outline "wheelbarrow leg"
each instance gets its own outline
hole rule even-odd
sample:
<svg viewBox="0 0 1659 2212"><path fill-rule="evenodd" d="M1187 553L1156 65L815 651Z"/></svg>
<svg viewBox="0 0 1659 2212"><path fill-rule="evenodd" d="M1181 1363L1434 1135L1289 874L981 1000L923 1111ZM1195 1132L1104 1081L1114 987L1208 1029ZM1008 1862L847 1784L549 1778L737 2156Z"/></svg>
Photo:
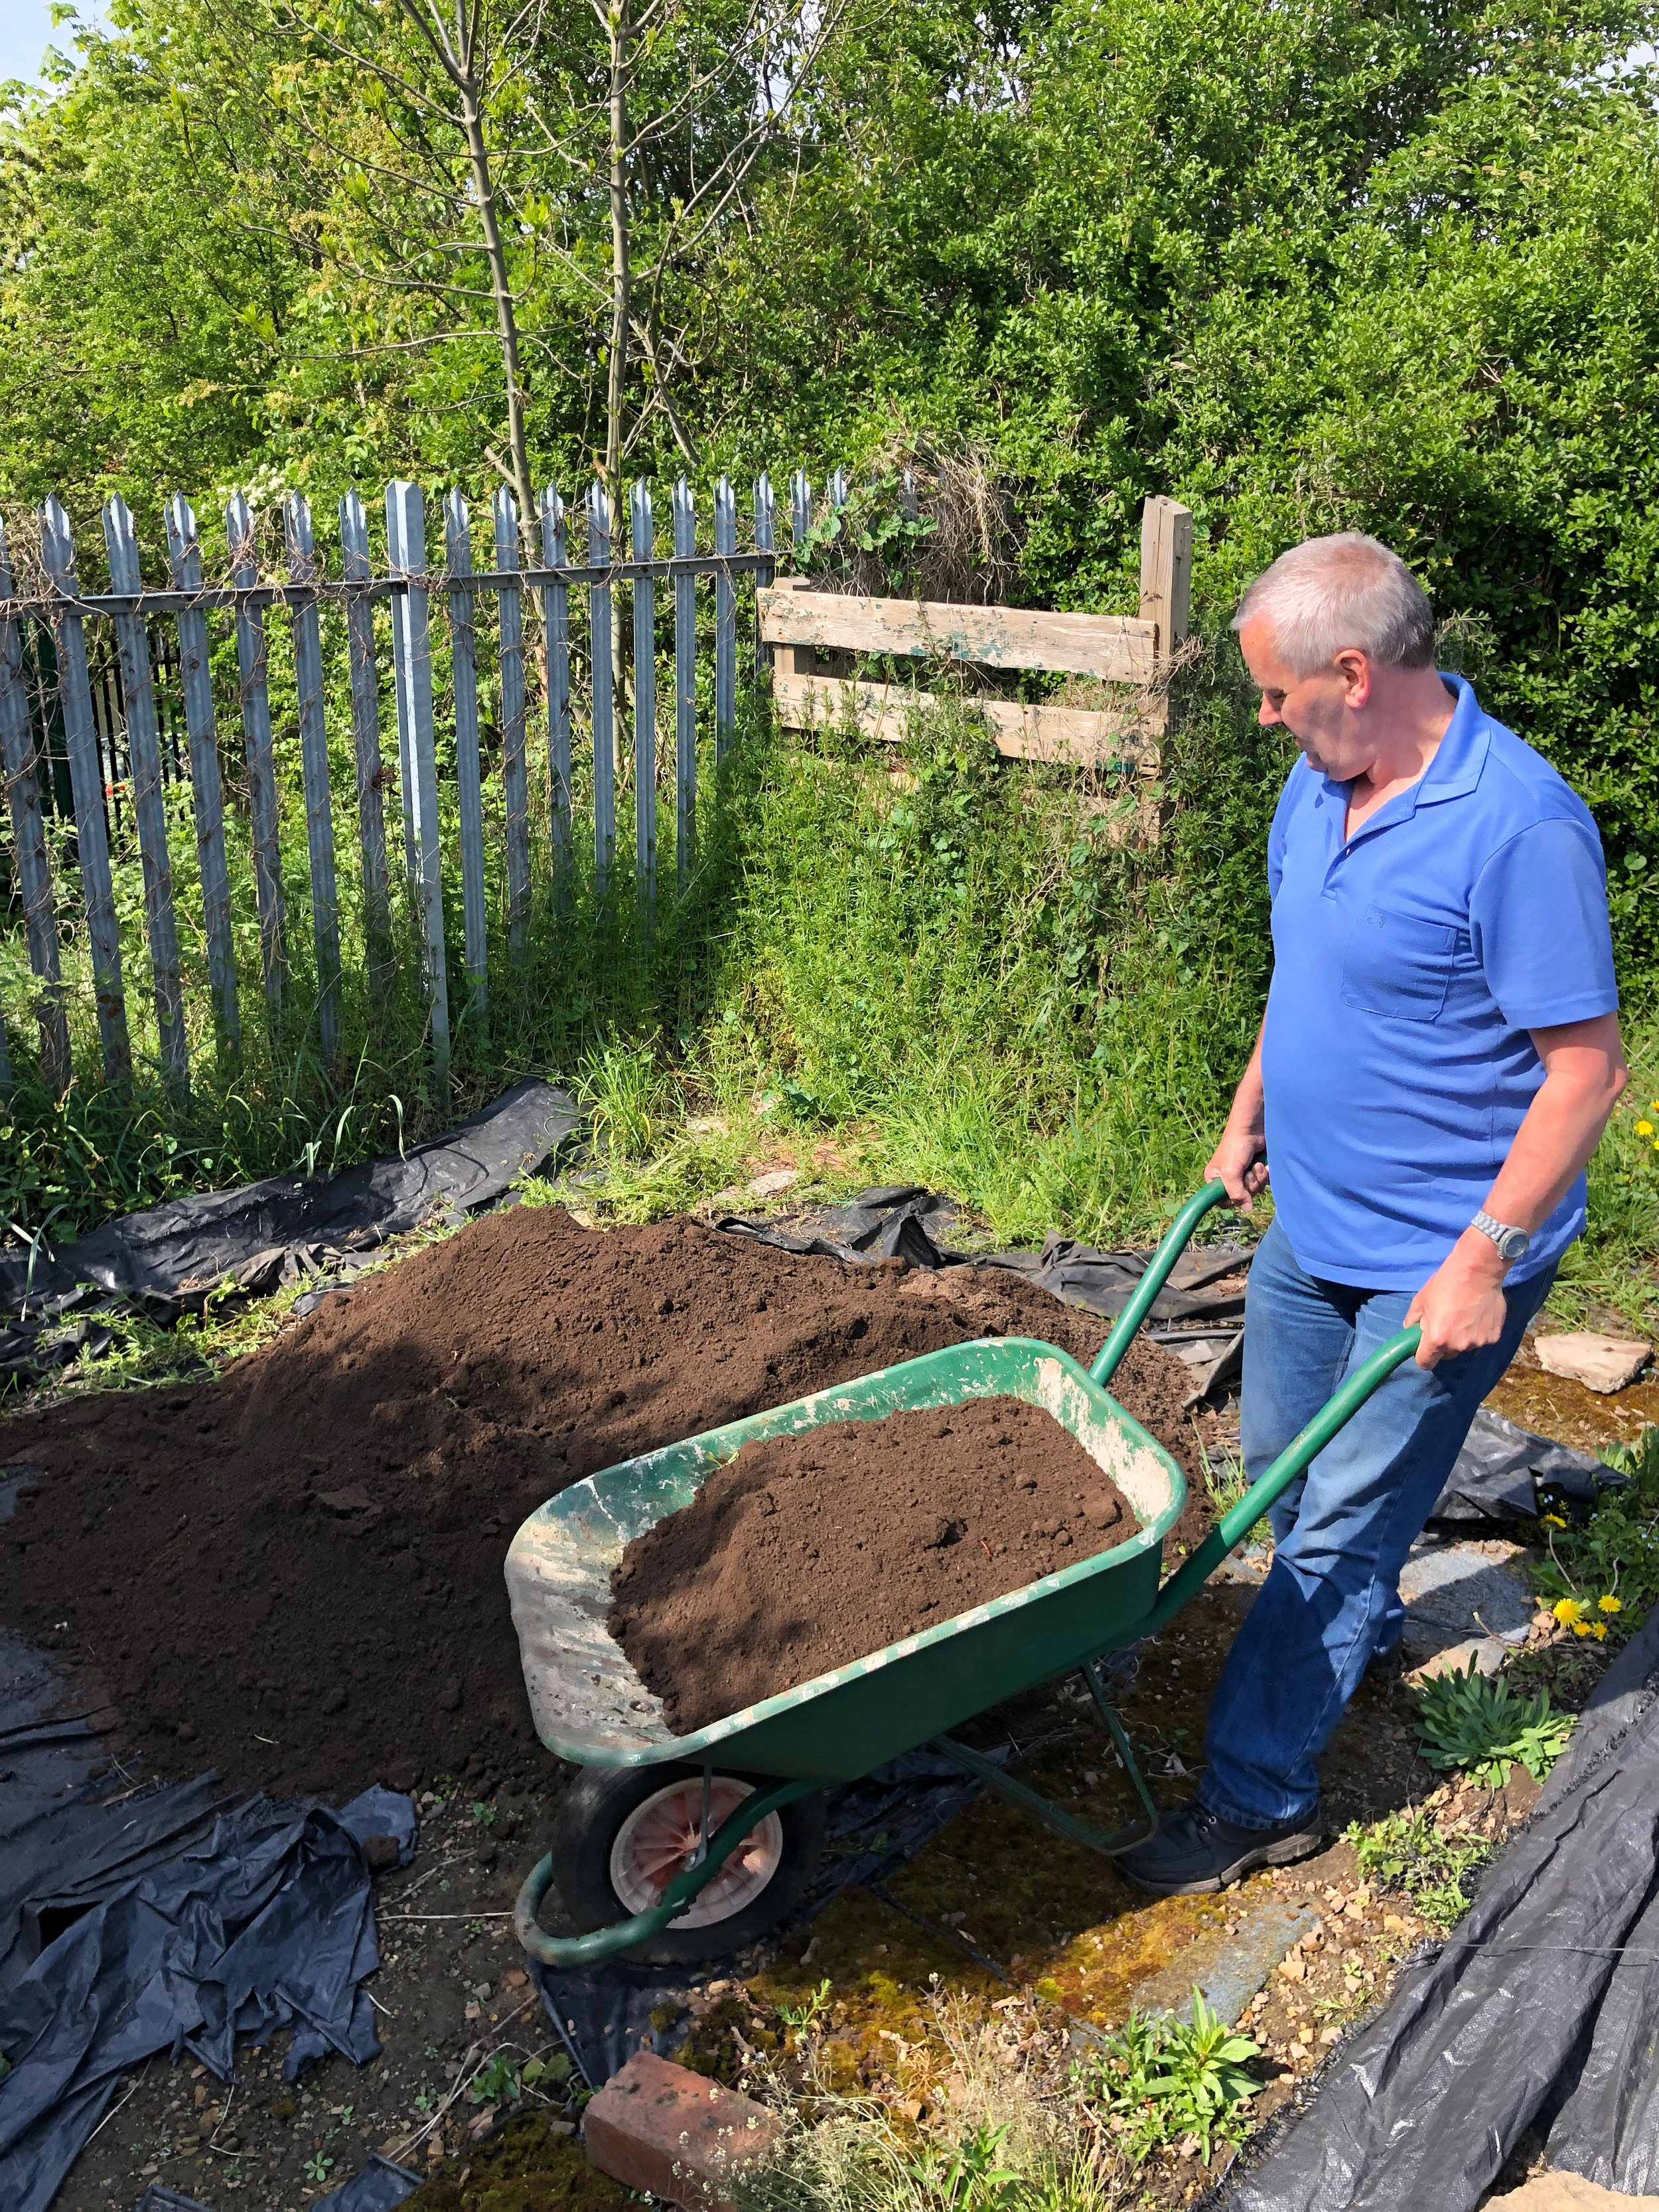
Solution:
<svg viewBox="0 0 1659 2212"><path fill-rule="evenodd" d="M980 1753L947 1736L933 1738L930 1747L963 1771L1018 1805L1066 1839L1109 1856L1146 1841L1157 1826L1157 1809L1152 1808L1151 1825L1139 1821L1129 1828L1109 1833L1074 1817ZM1128 1765L1139 1784L1140 1778L1130 1755ZM1143 1784L1140 1792L1150 1806Z"/></svg>
<svg viewBox="0 0 1659 2212"><path fill-rule="evenodd" d="M1154 1832L1161 1814L1140 1770L1118 1713L1107 1698L1102 1681L1099 1661L1085 1661L1081 1670L1090 1690L1097 1715L1109 1734L1124 1767L1146 1810Z"/></svg>

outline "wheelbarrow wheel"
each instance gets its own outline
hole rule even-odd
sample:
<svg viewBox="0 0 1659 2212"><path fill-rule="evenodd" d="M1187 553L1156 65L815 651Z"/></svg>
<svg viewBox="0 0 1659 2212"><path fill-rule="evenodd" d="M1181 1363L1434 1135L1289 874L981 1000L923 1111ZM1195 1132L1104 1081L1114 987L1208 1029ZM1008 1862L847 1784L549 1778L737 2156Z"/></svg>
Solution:
<svg viewBox="0 0 1659 2212"><path fill-rule="evenodd" d="M640 1769L583 1769L565 1795L556 1816L550 1850L557 1893L577 1932L586 1933L657 1905L669 1880L686 1864L698 1844L703 1808L703 1769L678 1763ZM747 1946L776 1926L799 1900L813 1873L822 1849L825 1816L823 1793L815 1792L770 1814L744 1840L680 1918L626 1954L631 1960L665 1965L703 1960ZM708 1831L711 1834L767 1778L714 1773L709 1785Z"/></svg>

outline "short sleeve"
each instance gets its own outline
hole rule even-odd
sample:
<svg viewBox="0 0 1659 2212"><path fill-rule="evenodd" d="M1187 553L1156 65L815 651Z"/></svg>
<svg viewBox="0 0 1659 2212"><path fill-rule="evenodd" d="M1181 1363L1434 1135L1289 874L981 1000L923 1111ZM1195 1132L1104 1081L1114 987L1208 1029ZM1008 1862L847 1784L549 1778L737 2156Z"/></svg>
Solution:
<svg viewBox="0 0 1659 2212"><path fill-rule="evenodd" d="M1512 1027L1529 1030L1580 1021L1615 1011L1619 1006L1607 909L1604 863L1594 828L1559 817L1535 823L1508 840L1486 864L1475 883L1469 907L1473 945L1492 996Z"/></svg>

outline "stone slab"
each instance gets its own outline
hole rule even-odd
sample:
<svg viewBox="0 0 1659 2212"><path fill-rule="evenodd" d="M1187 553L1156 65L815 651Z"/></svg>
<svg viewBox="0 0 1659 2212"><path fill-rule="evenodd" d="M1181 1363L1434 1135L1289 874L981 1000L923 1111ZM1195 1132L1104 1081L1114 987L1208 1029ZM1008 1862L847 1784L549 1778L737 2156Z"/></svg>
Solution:
<svg viewBox="0 0 1659 2212"><path fill-rule="evenodd" d="M1650 2195L1634 2197L1613 2192L1577 2175L1564 2172L1534 2176L1518 2191L1486 2200L1491 2212L1659 2212L1659 2197Z"/></svg>
<svg viewBox="0 0 1659 2212"><path fill-rule="evenodd" d="M1608 1395L1632 1382L1652 1354L1652 1344L1647 1340L1618 1338L1591 1331L1535 1334L1532 1346L1547 1372L1577 1381L1596 1392Z"/></svg>

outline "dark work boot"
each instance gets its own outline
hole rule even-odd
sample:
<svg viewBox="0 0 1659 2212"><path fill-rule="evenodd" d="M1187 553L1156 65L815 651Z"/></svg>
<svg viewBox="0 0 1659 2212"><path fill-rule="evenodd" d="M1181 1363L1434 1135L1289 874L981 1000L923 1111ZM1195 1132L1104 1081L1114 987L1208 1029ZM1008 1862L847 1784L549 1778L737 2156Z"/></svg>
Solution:
<svg viewBox="0 0 1659 2212"><path fill-rule="evenodd" d="M1158 1895L1182 1895L1216 1892L1260 1867L1285 1865L1317 1851L1323 1840L1322 1811L1318 1806L1304 1819L1263 1829L1240 1826L1224 1820L1195 1799L1174 1812L1163 1814L1156 1834L1145 1843L1116 1856L1115 1863L1125 1877L1139 1888Z"/></svg>

